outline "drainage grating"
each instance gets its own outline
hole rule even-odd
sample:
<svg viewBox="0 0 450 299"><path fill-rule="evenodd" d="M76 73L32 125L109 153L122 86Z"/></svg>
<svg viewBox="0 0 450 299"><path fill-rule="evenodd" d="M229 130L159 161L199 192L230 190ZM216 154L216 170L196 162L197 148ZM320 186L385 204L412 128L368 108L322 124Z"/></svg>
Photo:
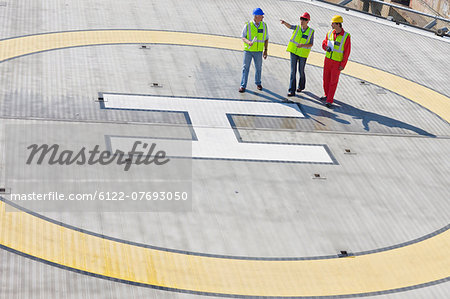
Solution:
<svg viewBox="0 0 450 299"><path fill-rule="evenodd" d="M347 148L347 149L344 150L344 154L351 155L356 155L356 153L351 151L351 150Z"/></svg>
<svg viewBox="0 0 450 299"><path fill-rule="evenodd" d="M312 178L314 179L325 180L326 178L320 174L318 173L314 173Z"/></svg>
<svg viewBox="0 0 450 299"><path fill-rule="evenodd" d="M151 83L148 84L152 87L163 87L163 85L159 83L155 82Z"/></svg>
<svg viewBox="0 0 450 299"><path fill-rule="evenodd" d="M351 257L355 257L354 254L345 250L342 250L338 255L339 258Z"/></svg>

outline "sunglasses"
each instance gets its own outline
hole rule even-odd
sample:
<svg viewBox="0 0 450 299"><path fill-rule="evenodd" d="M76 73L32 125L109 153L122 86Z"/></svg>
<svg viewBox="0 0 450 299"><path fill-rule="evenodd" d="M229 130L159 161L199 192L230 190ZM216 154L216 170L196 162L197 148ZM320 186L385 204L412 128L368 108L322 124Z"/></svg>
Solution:
<svg viewBox="0 0 450 299"><path fill-rule="evenodd" d="M308 19L301 17L300 20L304 21L308 21Z"/></svg>

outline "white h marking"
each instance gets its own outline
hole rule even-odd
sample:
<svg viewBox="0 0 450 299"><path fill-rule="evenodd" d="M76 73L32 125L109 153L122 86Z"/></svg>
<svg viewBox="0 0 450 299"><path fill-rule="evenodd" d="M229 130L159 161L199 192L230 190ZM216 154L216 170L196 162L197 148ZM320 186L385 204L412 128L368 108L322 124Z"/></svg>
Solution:
<svg viewBox="0 0 450 299"><path fill-rule="evenodd" d="M244 101L222 100L194 99L154 96L103 94L105 108L178 111L183 111L188 113L198 141L192 141L192 158L248 160L288 162L323 163L334 163L324 145L284 144L277 144L242 142L238 142L226 114L242 114L260 116L299 117L304 117L296 104L292 103L256 102Z"/></svg>

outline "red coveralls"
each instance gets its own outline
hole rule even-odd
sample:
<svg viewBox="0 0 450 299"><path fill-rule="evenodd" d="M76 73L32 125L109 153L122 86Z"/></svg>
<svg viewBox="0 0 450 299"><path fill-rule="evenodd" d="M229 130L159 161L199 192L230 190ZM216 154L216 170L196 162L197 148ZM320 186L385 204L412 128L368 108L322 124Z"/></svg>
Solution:
<svg viewBox="0 0 450 299"><path fill-rule="evenodd" d="M339 79L340 72L339 67L345 68L351 49L351 43L350 36L348 36L344 45L343 61L339 62L326 57L325 58L324 62L323 81L323 86L326 99L327 97L327 102L333 103L335 93ZM328 42L328 34L327 34L322 44L322 48L326 51L327 46ZM344 31L343 28L339 35L344 35ZM333 31L334 38L336 39L336 33L337 32Z"/></svg>

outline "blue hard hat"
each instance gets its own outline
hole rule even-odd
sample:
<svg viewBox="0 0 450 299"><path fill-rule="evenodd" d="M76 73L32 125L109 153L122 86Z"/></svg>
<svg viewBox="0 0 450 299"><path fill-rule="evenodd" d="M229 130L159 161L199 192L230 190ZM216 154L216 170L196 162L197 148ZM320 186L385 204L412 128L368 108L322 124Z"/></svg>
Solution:
<svg viewBox="0 0 450 299"><path fill-rule="evenodd" d="M264 14L261 8L255 8L253 11L253 15L264 15Z"/></svg>

